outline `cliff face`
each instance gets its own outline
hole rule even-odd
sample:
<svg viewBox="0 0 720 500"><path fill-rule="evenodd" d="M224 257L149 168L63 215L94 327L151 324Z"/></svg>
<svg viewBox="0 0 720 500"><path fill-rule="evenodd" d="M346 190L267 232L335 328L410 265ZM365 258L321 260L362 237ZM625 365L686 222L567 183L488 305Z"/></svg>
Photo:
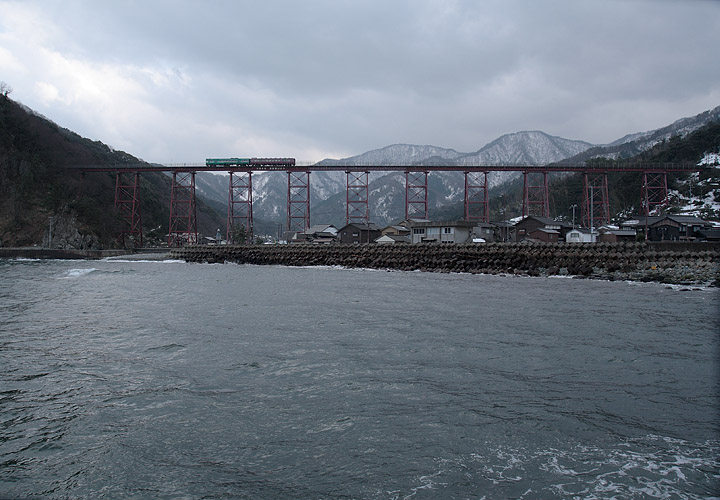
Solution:
<svg viewBox="0 0 720 500"><path fill-rule="evenodd" d="M118 165L143 163L130 154L114 150L101 142L89 140L61 127L6 97L0 96L0 246L51 246L55 248L77 248L84 249L111 248L116 245L115 238L118 222L114 209L115 180L112 173L82 173L72 168L84 165ZM140 191L142 215L145 240L149 243L163 243L168 230L170 197L170 179L161 173L147 173L141 177ZM198 229L205 234L214 234L216 229L224 224L224 217L220 216L202 200L198 199Z"/></svg>
<svg viewBox="0 0 720 500"><path fill-rule="evenodd" d="M93 143L94 150L84 145L79 137L71 134L6 97L1 97L0 102L0 243L4 246L25 246L40 245L49 235L51 216L57 221L57 242L80 244L86 247L98 246L102 231L94 231L78 222L75 204L79 202L84 206L88 205L87 201L79 198L82 179L78 176L63 175L65 168L74 162L88 162L97 161L104 151L101 143ZM98 196L92 204L101 204L108 201L98 190ZM76 237L81 231L90 235L84 240ZM106 181L105 190L112 196L112 187ZM109 148L105 147L106 153L110 153Z"/></svg>

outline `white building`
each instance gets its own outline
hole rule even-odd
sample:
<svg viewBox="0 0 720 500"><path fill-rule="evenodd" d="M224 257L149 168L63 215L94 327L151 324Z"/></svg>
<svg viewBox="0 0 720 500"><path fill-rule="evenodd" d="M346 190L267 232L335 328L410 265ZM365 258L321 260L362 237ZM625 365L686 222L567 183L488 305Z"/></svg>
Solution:
<svg viewBox="0 0 720 500"><path fill-rule="evenodd" d="M565 240L568 243L591 243L596 241L597 237L597 232L595 231L591 234L590 229L582 228L574 228L566 233Z"/></svg>
<svg viewBox="0 0 720 500"><path fill-rule="evenodd" d="M411 243L435 242L446 243L467 243L472 241L472 233L475 223L464 221L446 222L424 221L422 222L410 222L409 225L411 232Z"/></svg>

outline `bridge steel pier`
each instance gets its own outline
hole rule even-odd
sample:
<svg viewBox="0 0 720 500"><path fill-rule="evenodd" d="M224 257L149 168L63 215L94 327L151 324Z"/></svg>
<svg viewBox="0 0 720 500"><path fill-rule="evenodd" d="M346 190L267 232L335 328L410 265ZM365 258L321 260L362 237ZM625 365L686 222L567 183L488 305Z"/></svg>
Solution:
<svg viewBox="0 0 720 500"><path fill-rule="evenodd" d="M369 202L368 179L369 171L360 172L346 171L347 182L346 201L346 224L354 223L369 224Z"/></svg>
<svg viewBox="0 0 720 500"><path fill-rule="evenodd" d="M591 173L585 172L583 176L582 222L586 228L592 227L597 228L610 221L609 198L607 172L595 173Z"/></svg>
<svg viewBox="0 0 720 500"><path fill-rule="evenodd" d="M485 222L489 222L489 205L488 182L488 172L472 172L464 171L465 181L464 206L465 212L465 220L470 221Z"/></svg>
<svg viewBox="0 0 720 500"><path fill-rule="evenodd" d="M643 170L642 187L642 205L646 216L650 216L653 213L657 213L668 204L667 171L659 171Z"/></svg>
<svg viewBox="0 0 720 500"><path fill-rule="evenodd" d="M409 170L405 170L406 197L405 218L408 219L418 216L423 219L428 219L428 170L417 171Z"/></svg>
<svg viewBox="0 0 720 500"><path fill-rule="evenodd" d="M143 242L142 237L142 228L141 213L139 195L139 171L132 171L130 172L116 172L116 185L114 206L121 220L121 228L118 232L118 238L122 246L126 248L126 235L133 247L142 247Z"/></svg>
<svg viewBox="0 0 720 500"><path fill-rule="evenodd" d="M174 171L173 174L171 188L171 199L170 218L168 240L168 246L173 247L198 243L197 223L195 195L195 171L185 172Z"/></svg>
<svg viewBox="0 0 720 500"><path fill-rule="evenodd" d="M306 230L310 227L310 171L304 171L288 170L288 193L287 197L288 203L287 211L288 215L287 223L288 231L293 231L302 232Z"/></svg>
<svg viewBox="0 0 720 500"><path fill-rule="evenodd" d="M229 187L228 210L226 234L226 240L230 243L248 243L253 241L253 221L252 198L252 173L249 169L248 171L229 171ZM242 228L244 241L235 241L241 236L237 234Z"/></svg>
<svg viewBox="0 0 720 500"><path fill-rule="evenodd" d="M538 169L533 171L523 170L523 177L524 182L523 191L523 202L522 213L523 217L532 216L550 217L549 203L548 171Z"/></svg>

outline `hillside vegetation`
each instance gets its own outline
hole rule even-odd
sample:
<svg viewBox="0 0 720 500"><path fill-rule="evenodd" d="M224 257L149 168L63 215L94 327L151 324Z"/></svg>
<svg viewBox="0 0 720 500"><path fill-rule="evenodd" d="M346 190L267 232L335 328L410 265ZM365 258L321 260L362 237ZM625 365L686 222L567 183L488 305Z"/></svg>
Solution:
<svg viewBox="0 0 720 500"><path fill-rule="evenodd" d="M53 224L52 246L62 248L111 248L117 246L115 235L119 222L114 209L115 179L112 173L80 173L72 167L87 165L118 165L143 163L129 153L114 150L101 142L89 140L59 126L3 95L0 99L0 246L22 246L47 245L51 219ZM168 231L170 199L170 179L162 173L148 173L141 176L140 193L143 226L146 243L162 244ZM224 216L220 215L200 197L197 198L198 230L205 234L214 234L217 228L224 226Z"/></svg>
<svg viewBox="0 0 720 500"><path fill-rule="evenodd" d="M660 142L650 149L637 155L612 163L690 163L697 164L707 154L717 152L720 148L720 120L706 125L684 137L676 136ZM667 209L667 213L679 213L691 200L710 199L717 201L714 205L706 206L700 204L695 212L707 218L719 219L720 215L715 207L720 200L720 171L716 168L709 168L699 174L668 174L668 187L671 192L671 204ZM619 217L638 213L640 209L642 178L640 173L627 172L608 175L608 185L611 217ZM580 206L582 199L583 178L580 173L553 180L550 186L551 210L553 216L571 217L571 207L574 203ZM610 160L599 158L586 160L598 164L608 163Z"/></svg>

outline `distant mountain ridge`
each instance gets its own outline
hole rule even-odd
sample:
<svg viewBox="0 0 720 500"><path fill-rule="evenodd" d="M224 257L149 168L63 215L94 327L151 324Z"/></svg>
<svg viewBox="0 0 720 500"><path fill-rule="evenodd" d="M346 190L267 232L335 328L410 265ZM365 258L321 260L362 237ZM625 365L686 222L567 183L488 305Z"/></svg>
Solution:
<svg viewBox="0 0 720 500"><path fill-rule="evenodd" d="M606 145L607 146L614 146L638 141L644 139L657 141L669 138L676 135L684 136L711 122L720 120L720 106L694 116L682 118L665 127L651 131L629 134L621 138Z"/></svg>
<svg viewBox="0 0 720 500"><path fill-rule="evenodd" d="M580 163L595 158L604 158L616 160L631 158L647 151L656 145L673 137L684 137L691 133L712 122L720 121L720 106L694 116L680 119L667 126L655 130L630 134L608 144L595 146L568 158L566 161L573 163Z"/></svg>
<svg viewBox="0 0 720 500"><path fill-rule="evenodd" d="M477 152L461 156L456 163L460 165L474 166L483 165L505 165L509 164L526 165L543 165L559 161L568 157L576 155L594 146L593 144L578 140L572 140L550 135L540 131L526 131L510 134L505 134L482 148Z"/></svg>
<svg viewBox="0 0 720 500"><path fill-rule="evenodd" d="M432 157L453 160L464 155L452 149L442 148L428 145L394 144L382 148L373 150L351 157L340 159L325 159L317 163L317 165L351 165L355 166L372 165L386 165L390 166L405 165L415 165Z"/></svg>
<svg viewBox="0 0 720 500"><path fill-rule="evenodd" d="M355 166L372 165L428 165L438 161L442 164L467 166L516 164L523 165L542 165L558 161L578 154L594 146L584 141L572 140L550 135L540 131L523 131L501 136L475 152L464 153L451 149L428 145L395 144L343 159L323 159L317 165L351 165Z"/></svg>

